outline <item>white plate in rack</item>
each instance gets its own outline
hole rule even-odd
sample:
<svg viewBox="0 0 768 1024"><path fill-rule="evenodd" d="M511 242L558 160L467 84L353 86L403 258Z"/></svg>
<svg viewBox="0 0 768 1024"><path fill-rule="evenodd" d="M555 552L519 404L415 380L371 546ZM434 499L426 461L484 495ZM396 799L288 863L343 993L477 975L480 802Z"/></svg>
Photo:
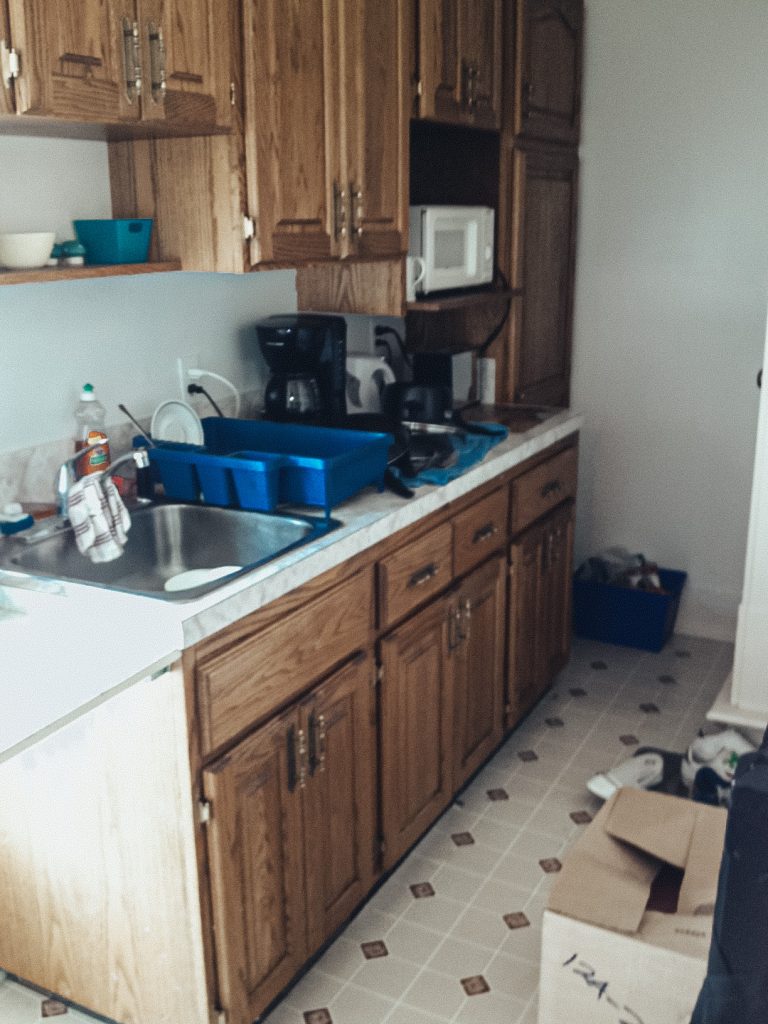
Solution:
<svg viewBox="0 0 768 1024"><path fill-rule="evenodd" d="M201 420L197 413L188 403L177 400L170 400L162 403L157 407L152 417L150 431L153 441L165 441L201 445L204 441L204 435Z"/></svg>

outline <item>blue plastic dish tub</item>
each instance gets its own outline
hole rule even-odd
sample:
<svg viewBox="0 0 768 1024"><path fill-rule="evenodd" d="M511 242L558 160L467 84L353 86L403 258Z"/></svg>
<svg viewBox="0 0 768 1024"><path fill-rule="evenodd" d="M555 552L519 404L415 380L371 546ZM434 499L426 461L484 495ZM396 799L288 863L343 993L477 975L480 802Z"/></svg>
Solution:
<svg viewBox="0 0 768 1024"><path fill-rule="evenodd" d="M280 456L264 453L249 452L247 458L215 455L198 446L160 442L154 447L148 448L153 481L161 483L166 497L181 501L200 502L211 505L261 511L274 511L279 499L280 470L285 460ZM134 444L142 444L143 438L134 438Z"/></svg>
<svg viewBox="0 0 768 1024"><path fill-rule="evenodd" d="M382 489L390 447L393 443L392 435L286 423L210 417L202 421L206 446L209 452L225 454L250 451L265 452L284 459L279 472L279 502L288 504L318 506L324 508L327 515L331 509L369 485L375 485Z"/></svg>
<svg viewBox="0 0 768 1024"><path fill-rule="evenodd" d="M663 648L673 632L681 596L688 573L667 569L659 569L660 581L666 593L662 594L592 581L574 580L573 591L573 620L574 632L581 636L600 641L658 652Z"/></svg>
<svg viewBox="0 0 768 1024"><path fill-rule="evenodd" d="M148 258L152 224L152 219L147 218L129 219L76 220L73 224L78 241L85 247L87 264L110 265L146 262Z"/></svg>

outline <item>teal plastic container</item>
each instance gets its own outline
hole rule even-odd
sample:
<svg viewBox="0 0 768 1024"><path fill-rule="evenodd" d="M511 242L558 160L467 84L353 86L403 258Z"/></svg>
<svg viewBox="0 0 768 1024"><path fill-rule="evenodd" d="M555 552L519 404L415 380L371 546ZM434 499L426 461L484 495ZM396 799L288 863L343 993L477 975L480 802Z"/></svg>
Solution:
<svg viewBox="0 0 768 1024"><path fill-rule="evenodd" d="M148 258L152 225L152 218L140 218L138 219L119 219L75 220L73 224L78 240L86 249L86 263L90 265L113 265L146 262Z"/></svg>

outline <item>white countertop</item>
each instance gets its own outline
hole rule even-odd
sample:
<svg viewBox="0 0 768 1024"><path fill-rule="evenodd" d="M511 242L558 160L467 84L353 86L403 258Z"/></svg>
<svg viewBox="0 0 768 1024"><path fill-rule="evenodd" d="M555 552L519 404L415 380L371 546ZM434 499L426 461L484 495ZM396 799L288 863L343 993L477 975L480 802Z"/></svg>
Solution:
<svg viewBox="0 0 768 1024"><path fill-rule="evenodd" d="M331 513L344 525L317 541L295 550L195 600L173 602L70 583L48 584L30 580L28 587L6 586L0 574L0 650L2 658L0 729L0 759L5 759L128 685L173 663L184 649L209 636L494 478L580 429L583 417L566 409L526 432L514 433L490 451L483 461L446 486L421 486L410 501L386 491L378 493L369 488Z"/></svg>

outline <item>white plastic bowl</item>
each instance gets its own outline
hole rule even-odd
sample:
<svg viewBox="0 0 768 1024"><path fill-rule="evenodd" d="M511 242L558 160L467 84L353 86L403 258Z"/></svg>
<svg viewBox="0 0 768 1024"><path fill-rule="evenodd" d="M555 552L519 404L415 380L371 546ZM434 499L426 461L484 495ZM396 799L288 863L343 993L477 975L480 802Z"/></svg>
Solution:
<svg viewBox="0 0 768 1024"><path fill-rule="evenodd" d="M55 232L0 233L0 266L11 269L33 269L45 266L50 256L55 240Z"/></svg>

